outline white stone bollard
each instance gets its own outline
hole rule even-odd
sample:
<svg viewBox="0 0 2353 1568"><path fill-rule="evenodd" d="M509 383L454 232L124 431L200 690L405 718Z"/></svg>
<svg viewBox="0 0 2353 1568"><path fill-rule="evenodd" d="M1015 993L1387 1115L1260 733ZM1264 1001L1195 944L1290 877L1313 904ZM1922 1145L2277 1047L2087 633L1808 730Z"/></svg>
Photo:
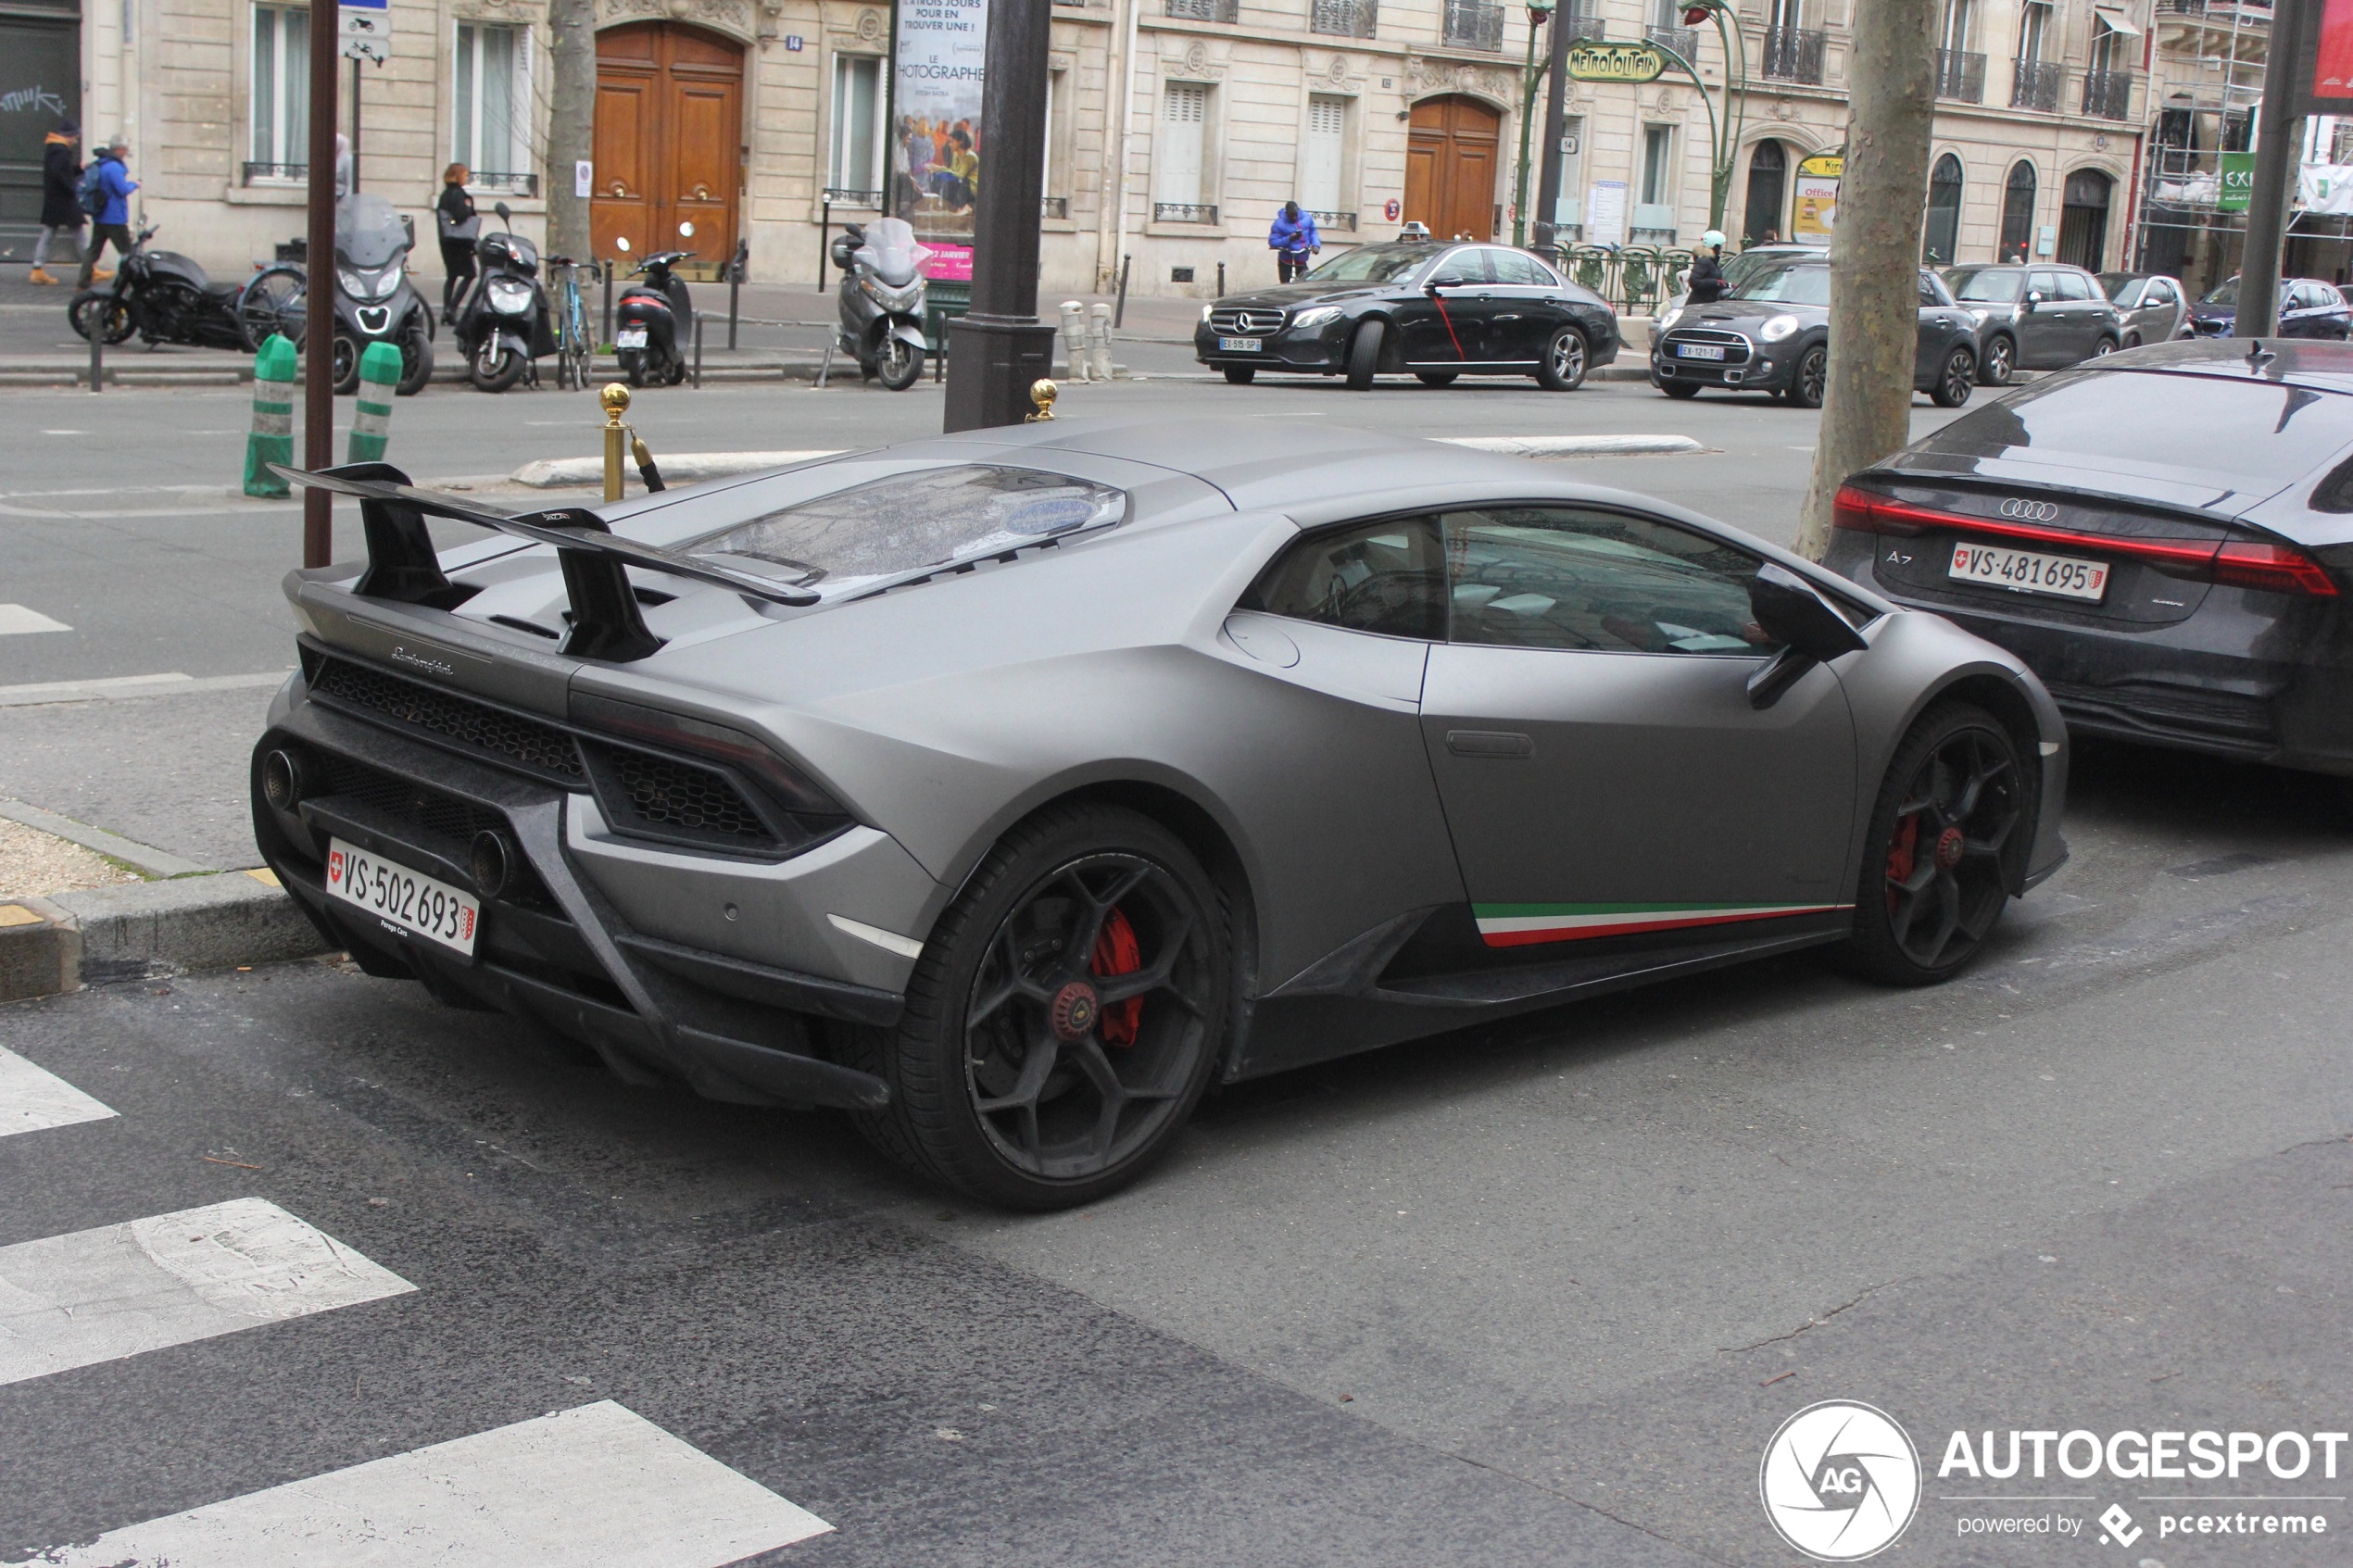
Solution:
<svg viewBox="0 0 2353 1568"><path fill-rule="evenodd" d="M1089 379L1087 344L1084 324L1084 307L1079 301L1066 300L1060 304L1061 333L1066 363L1066 378L1075 382L1084 382Z"/></svg>
<svg viewBox="0 0 2353 1568"><path fill-rule="evenodd" d="M1112 308L1111 305L1099 303L1089 307L1087 342L1090 369L1094 379L1104 381L1114 379L1111 331Z"/></svg>

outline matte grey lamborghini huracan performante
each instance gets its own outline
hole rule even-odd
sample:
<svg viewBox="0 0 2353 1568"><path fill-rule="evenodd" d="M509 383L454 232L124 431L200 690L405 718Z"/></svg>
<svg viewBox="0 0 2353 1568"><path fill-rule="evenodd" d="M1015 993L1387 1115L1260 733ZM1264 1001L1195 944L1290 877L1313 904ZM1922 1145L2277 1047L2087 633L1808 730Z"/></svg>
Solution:
<svg viewBox="0 0 2353 1568"><path fill-rule="evenodd" d="M1165 1148L1204 1087L1624 985L1824 943L1893 983L1937 981L1969 961L2005 907L2059 864L2066 733L2044 689L2012 655L1699 516L1525 462L1400 438L1237 422L1039 425L935 439L601 508L502 515L368 464L300 478L360 496L369 560L290 577L302 659L254 753L255 822L269 862L325 932L372 973L415 978L454 1005L510 1008L586 1042L626 1078L673 1077L727 1100L841 1107L908 1166L996 1203L1041 1209L1088 1200L1131 1179ZM425 518L462 518L497 534L435 556Z"/></svg>

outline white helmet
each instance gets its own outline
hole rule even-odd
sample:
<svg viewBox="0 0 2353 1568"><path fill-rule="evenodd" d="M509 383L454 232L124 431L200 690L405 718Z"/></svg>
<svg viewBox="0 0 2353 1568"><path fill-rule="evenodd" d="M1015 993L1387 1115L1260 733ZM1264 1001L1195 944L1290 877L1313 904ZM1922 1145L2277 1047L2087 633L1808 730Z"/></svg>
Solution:
<svg viewBox="0 0 2353 1568"><path fill-rule="evenodd" d="M1725 236L1720 231L1709 230L1703 234L1702 239L1703 245L1719 250L1725 244Z"/></svg>

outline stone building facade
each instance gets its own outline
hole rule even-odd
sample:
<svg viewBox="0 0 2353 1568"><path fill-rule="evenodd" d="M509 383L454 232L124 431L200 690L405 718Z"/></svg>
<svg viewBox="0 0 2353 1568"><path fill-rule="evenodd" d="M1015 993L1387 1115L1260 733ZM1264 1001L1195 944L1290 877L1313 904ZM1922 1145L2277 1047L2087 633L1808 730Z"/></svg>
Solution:
<svg viewBox="0 0 2353 1568"><path fill-rule="evenodd" d="M1489 0L1056 0L1041 280L1049 297L1112 286L1125 264L1136 293L1203 295L1272 278L1266 225L1288 198L1317 212L1327 253L1423 220L1438 232L1513 233L1529 13ZM870 216L884 186L891 6L862 0L600 0L598 141L592 178L599 250L623 232L720 259L747 241L755 280L814 282L824 222ZM2007 246L2112 267L2121 262L2148 108L2148 0L1946 0L1929 241L1937 259L1990 259ZM217 268L239 268L300 229L301 53L308 8L288 0L82 0L80 112L94 132L130 135L145 212L171 245ZM359 68L359 182L418 212L421 239L444 164L468 162L483 205L507 199L528 232L543 215L547 167L545 0L391 0L391 61ZM1708 223L1713 155L1707 101L1688 78L1572 86L1562 220L1567 239L1692 245ZM1841 145L1853 0L1739 0L1746 64L1724 226L1736 242L1790 232L1801 160ZM1685 32L1672 0L1567 0L1560 23L1610 41L1657 35L1695 60L1713 99L1727 65L1714 27Z"/></svg>

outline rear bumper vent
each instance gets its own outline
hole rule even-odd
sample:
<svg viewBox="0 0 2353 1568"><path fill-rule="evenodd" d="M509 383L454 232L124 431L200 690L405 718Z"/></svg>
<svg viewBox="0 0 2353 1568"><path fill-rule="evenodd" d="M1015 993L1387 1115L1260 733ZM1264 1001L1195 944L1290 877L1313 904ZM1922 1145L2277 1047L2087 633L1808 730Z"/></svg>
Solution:
<svg viewBox="0 0 2353 1568"><path fill-rule="evenodd" d="M459 748L514 766L535 776L577 786L587 777L573 737L557 726L337 657L319 657L308 679L312 696L332 706L425 732Z"/></svg>

